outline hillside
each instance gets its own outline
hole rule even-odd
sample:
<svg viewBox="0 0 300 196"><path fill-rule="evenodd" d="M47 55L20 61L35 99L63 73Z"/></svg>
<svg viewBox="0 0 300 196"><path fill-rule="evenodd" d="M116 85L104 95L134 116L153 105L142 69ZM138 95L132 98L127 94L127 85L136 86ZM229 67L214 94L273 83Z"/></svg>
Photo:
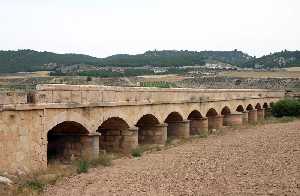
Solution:
<svg viewBox="0 0 300 196"><path fill-rule="evenodd" d="M183 50L179 51L174 50L152 51L148 51L142 54L133 55L121 54L115 55L105 58L98 58L86 55L78 54L58 54L50 52L40 52L32 50L20 50L16 51L0 51L0 73L8 73L43 70L55 70L59 67L80 64L84 65L105 66L116 66L120 67L125 66L132 66L132 67L149 65L160 66L184 66L203 65L209 61L214 61L237 65L247 62L252 57L240 51L235 50L233 51L204 51L200 52Z"/></svg>
<svg viewBox="0 0 300 196"><path fill-rule="evenodd" d="M300 66L300 51L285 51L275 53L268 55L263 56L260 58L253 59L241 65L243 67L262 68L276 68L291 67Z"/></svg>
<svg viewBox="0 0 300 196"><path fill-rule="evenodd" d="M98 59L94 57L89 56L80 54L58 54L50 52L39 52L32 50L20 50L16 51L0 51L0 73L8 73L19 72L30 71L47 70L51 70L55 69L58 65L69 65L81 63L85 63L89 64L92 63L96 63Z"/></svg>

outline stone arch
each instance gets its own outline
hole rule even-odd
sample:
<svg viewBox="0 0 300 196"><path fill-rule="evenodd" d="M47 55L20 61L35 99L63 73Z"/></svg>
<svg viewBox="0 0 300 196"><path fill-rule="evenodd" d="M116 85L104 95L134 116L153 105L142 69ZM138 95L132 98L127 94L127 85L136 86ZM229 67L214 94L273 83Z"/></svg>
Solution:
<svg viewBox="0 0 300 196"><path fill-rule="evenodd" d="M167 137L189 137L189 125L188 121L184 121L183 117L180 113L176 112L171 112L167 117L164 122L167 123Z"/></svg>
<svg viewBox="0 0 300 196"><path fill-rule="evenodd" d="M200 111L196 110L193 110L189 115L187 119L190 120L194 119L203 118L203 117Z"/></svg>
<svg viewBox="0 0 300 196"><path fill-rule="evenodd" d="M89 132L86 127L79 123L74 121L65 121L58 124L49 130L47 134L48 145L47 146L47 157L48 163L53 161L68 162L75 158L79 158L83 156L84 144L85 146L84 136L88 136Z"/></svg>
<svg viewBox="0 0 300 196"><path fill-rule="evenodd" d="M252 105L253 104L249 104L248 106L247 104L246 110L249 111L254 109Z"/></svg>
<svg viewBox="0 0 300 196"><path fill-rule="evenodd" d="M80 124L87 129L89 133L90 133L96 130L93 129L93 124L86 118L78 112L71 112L63 111L65 112L61 112L49 115L48 113L48 116L54 116L53 118L49 117L47 120L48 122L45 126L44 130L46 131L45 133L47 134L47 131L60 124L67 121L71 121L76 122Z"/></svg>
<svg viewBox="0 0 300 196"><path fill-rule="evenodd" d="M228 106L224 106L226 107L223 107L221 111L221 115L227 115L231 114L230 108Z"/></svg>
<svg viewBox="0 0 300 196"><path fill-rule="evenodd" d="M239 105L236 109L237 112L244 112L245 111L243 105Z"/></svg>
<svg viewBox="0 0 300 196"><path fill-rule="evenodd" d="M263 105L264 110L265 109L268 109L269 107L267 102L266 101Z"/></svg>
<svg viewBox="0 0 300 196"><path fill-rule="evenodd" d="M206 116L208 119L208 129L210 133L212 130L221 128L223 125L223 117L222 115L218 115L217 111L213 108L210 108L207 113Z"/></svg>
<svg viewBox="0 0 300 196"><path fill-rule="evenodd" d="M187 119L190 121L190 135L196 135L203 134L207 134L208 124L207 118L202 116L202 114L197 110L193 110L189 115Z"/></svg>
<svg viewBox="0 0 300 196"><path fill-rule="evenodd" d="M174 122L183 121L183 116L178 112L171 112L167 117L165 120L165 123Z"/></svg>
<svg viewBox="0 0 300 196"><path fill-rule="evenodd" d="M205 117L216 116L218 115L217 111L213 108L211 108L207 111L206 115L207 116Z"/></svg>
<svg viewBox="0 0 300 196"><path fill-rule="evenodd" d="M101 134L99 142L99 146L101 150L102 149L109 151L120 151L123 147L124 149L123 142L124 138L123 136L129 132L129 126L127 122L123 119L119 117L111 117L104 121L99 127L97 131Z"/></svg>
<svg viewBox="0 0 300 196"><path fill-rule="evenodd" d="M138 121L136 125L137 128L138 126L138 143L141 144L147 144L164 143L164 138L166 133L163 132L165 132L164 127L166 128L166 125L160 125L160 123L158 119L152 114L145 114L147 115L143 115Z"/></svg>
<svg viewBox="0 0 300 196"><path fill-rule="evenodd" d="M259 103L257 103L255 107L255 109L262 109L261 104Z"/></svg>

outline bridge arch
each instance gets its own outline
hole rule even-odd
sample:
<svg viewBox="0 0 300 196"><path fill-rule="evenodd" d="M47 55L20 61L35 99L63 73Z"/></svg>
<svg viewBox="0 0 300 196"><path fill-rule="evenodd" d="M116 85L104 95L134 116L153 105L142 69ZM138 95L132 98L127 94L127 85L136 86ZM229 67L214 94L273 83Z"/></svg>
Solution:
<svg viewBox="0 0 300 196"><path fill-rule="evenodd" d="M244 108L243 105L239 105L236 109L237 112L244 112Z"/></svg>
<svg viewBox="0 0 300 196"><path fill-rule="evenodd" d="M160 123L157 117L156 117L152 114L146 114L141 117L136 124L136 127L138 127L138 143L141 144L149 144L156 143L157 139L155 136L157 132L161 131L160 127ZM161 136L161 134L158 135Z"/></svg>
<svg viewBox="0 0 300 196"><path fill-rule="evenodd" d="M97 131L101 134L99 142L99 146L101 150L102 149L109 151L120 151L122 148L123 137L125 133L129 131L129 126L127 122L123 119L119 117L111 117L104 121L99 127Z"/></svg>
<svg viewBox="0 0 300 196"><path fill-rule="evenodd" d="M253 110L254 109L252 105L253 104L248 104L246 108L247 111Z"/></svg>
<svg viewBox="0 0 300 196"><path fill-rule="evenodd" d="M203 118L203 116L200 111L196 110L194 110L189 114L187 119L190 120L194 119Z"/></svg>
<svg viewBox="0 0 300 196"><path fill-rule="evenodd" d="M49 130L47 134L47 138L48 142L47 147L47 159L48 163L55 162L53 161L68 162L75 158L79 158L84 155L82 153L85 144L82 137L88 135L89 133L88 129L81 124L77 122L73 121L65 121L58 124Z"/></svg>
<svg viewBox="0 0 300 196"><path fill-rule="evenodd" d="M265 109L268 109L269 107L268 103L266 101L263 105L264 110Z"/></svg>
<svg viewBox="0 0 300 196"><path fill-rule="evenodd" d="M255 107L255 109L262 109L261 104L259 103L257 103Z"/></svg>
<svg viewBox="0 0 300 196"><path fill-rule="evenodd" d="M167 137L178 137L182 135L181 133L181 129L182 125L186 124L187 122L188 121L184 121L183 116L178 112L171 112L167 117L164 122L167 123Z"/></svg>
<svg viewBox="0 0 300 196"><path fill-rule="evenodd" d="M231 114L231 111L229 107L228 106L224 106L226 107L223 107L221 111L221 115L227 115Z"/></svg>

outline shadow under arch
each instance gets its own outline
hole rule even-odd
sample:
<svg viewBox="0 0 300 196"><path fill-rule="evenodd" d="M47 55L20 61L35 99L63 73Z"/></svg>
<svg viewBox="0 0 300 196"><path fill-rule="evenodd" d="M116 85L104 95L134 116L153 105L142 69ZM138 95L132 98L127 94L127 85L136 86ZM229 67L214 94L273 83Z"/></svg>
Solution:
<svg viewBox="0 0 300 196"><path fill-rule="evenodd" d="M166 125L161 125L160 127L160 123L158 119L152 114L145 114L147 115L143 115L138 121L136 125L137 128L138 126L138 143L141 144L150 144L161 143L163 139L164 138L160 138L164 135L161 134L165 134L163 128L164 130L164 126L166 130Z"/></svg>
<svg viewBox="0 0 300 196"><path fill-rule="evenodd" d="M47 148L47 159L48 163L52 162L57 161L64 163L70 162L74 157L74 159L79 158L83 155L84 142L82 136L88 135L89 132L84 126L77 122L71 121L65 121L58 124L48 131L47 136L48 143Z"/></svg>
<svg viewBox="0 0 300 196"><path fill-rule="evenodd" d="M97 132L101 133L100 139L99 142L99 148L108 151L121 151L122 148L124 148L123 143L124 138L124 134L128 133L129 127L128 123L126 121L121 118L117 117L111 117L104 121L99 127L97 131Z"/></svg>
<svg viewBox="0 0 300 196"><path fill-rule="evenodd" d="M244 112L245 111L243 106L241 105L239 105L236 110L238 112Z"/></svg>

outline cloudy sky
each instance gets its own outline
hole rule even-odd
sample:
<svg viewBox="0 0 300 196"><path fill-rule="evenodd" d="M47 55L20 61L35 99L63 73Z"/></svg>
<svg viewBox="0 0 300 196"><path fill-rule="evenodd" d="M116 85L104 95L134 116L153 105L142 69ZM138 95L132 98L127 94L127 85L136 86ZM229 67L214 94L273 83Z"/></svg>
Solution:
<svg viewBox="0 0 300 196"><path fill-rule="evenodd" d="M231 50L235 49L242 50L252 55L260 56L268 53L285 49L292 50L300 50L300 0L0 0L0 50L31 49L42 51L46 50L61 53L83 53L99 57L103 57L119 53L127 53L134 54L155 49L200 50Z"/></svg>

